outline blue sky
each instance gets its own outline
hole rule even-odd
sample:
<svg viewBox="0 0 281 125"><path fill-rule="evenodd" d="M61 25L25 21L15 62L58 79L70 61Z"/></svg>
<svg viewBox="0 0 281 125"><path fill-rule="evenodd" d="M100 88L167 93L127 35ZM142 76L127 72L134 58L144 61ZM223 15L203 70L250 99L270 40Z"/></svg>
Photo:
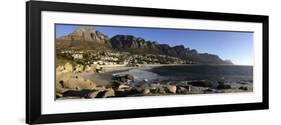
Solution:
<svg viewBox="0 0 281 125"><path fill-rule="evenodd" d="M176 29L171 29L149 28L124 27L98 26L93 26L95 30L97 30L110 37L118 34L129 35L133 35L137 37L141 37L146 40L157 41L162 44L168 44L171 46L179 45L183 45L188 48L195 49L201 53L208 53L215 54L219 56L223 59L227 59L231 60L234 64L245 65L253 65L253 33L249 32L229 32L219 31L197 30L190 30L186 29L182 30ZM82 26L74 25L56 25L56 37L64 36L72 32L76 29Z"/></svg>

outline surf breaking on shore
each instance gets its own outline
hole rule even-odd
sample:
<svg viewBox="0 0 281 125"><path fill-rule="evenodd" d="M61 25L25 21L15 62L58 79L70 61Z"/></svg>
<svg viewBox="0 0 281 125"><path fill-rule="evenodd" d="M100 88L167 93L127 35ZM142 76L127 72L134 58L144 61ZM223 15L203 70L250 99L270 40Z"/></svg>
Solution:
<svg viewBox="0 0 281 125"><path fill-rule="evenodd" d="M129 74L133 76L134 78L134 82L139 82L146 81L146 82L154 80L164 80L165 78L155 73L144 70L138 69L130 69L129 71L121 72L113 74L112 75L113 77L118 76L123 76L127 74Z"/></svg>

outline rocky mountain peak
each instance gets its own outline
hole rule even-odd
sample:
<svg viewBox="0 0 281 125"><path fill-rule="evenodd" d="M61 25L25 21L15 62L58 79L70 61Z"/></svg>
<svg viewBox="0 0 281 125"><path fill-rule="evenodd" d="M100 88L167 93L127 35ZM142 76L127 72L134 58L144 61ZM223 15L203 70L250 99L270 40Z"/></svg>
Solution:
<svg viewBox="0 0 281 125"><path fill-rule="evenodd" d="M80 41L83 42L90 42L104 44L108 44L109 46L108 42L109 44L108 39L108 37L102 33L98 31L95 31L93 27L89 26L82 26L84 27L80 27L76 29L76 30L69 34L65 36L63 36L59 38L57 38L58 43L59 42L63 41L64 43L65 41L72 42Z"/></svg>
<svg viewBox="0 0 281 125"><path fill-rule="evenodd" d="M94 31L93 27L87 26L80 26L82 27L78 27L72 34L79 33L77 34L89 33L93 33Z"/></svg>
<svg viewBox="0 0 281 125"><path fill-rule="evenodd" d="M173 48L181 50L184 50L185 49L184 45L177 45L173 47Z"/></svg>

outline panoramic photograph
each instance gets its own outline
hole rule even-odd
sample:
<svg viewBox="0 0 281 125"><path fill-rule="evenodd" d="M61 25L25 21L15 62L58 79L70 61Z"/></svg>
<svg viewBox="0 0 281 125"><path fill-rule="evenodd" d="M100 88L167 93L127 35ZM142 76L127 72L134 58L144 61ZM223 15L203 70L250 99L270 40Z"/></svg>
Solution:
<svg viewBox="0 0 281 125"><path fill-rule="evenodd" d="M186 29L152 28L136 27L106 26L90 25L63 24L55 24L55 97L56 100L74 99L85 99L104 98L127 97L160 96L186 95L203 94L219 94L238 93L253 92L253 66L254 62L253 39L253 32L223 31Z"/></svg>

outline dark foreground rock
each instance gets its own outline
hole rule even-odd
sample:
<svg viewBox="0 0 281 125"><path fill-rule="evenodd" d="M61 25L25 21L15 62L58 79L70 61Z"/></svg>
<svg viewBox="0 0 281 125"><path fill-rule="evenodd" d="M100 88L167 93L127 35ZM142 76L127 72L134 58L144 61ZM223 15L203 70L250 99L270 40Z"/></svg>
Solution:
<svg viewBox="0 0 281 125"><path fill-rule="evenodd" d="M117 75L113 76L112 80L113 78L113 80L123 82L134 81L134 77L133 76L129 74L124 74L126 75Z"/></svg>
<svg viewBox="0 0 281 125"><path fill-rule="evenodd" d="M77 90L70 90L63 93L62 92L63 97L77 97L86 98L90 98L89 94L94 91L92 90L84 89L86 90L75 91Z"/></svg>
<svg viewBox="0 0 281 125"><path fill-rule="evenodd" d="M246 91L250 89L246 86L242 86L238 88L241 90L242 90Z"/></svg>
<svg viewBox="0 0 281 125"><path fill-rule="evenodd" d="M114 97L115 95L115 91L111 88L108 89L104 91L101 91L97 94L95 98L101 98Z"/></svg>
<svg viewBox="0 0 281 125"><path fill-rule="evenodd" d="M227 84L226 85L224 80L220 80L219 82L218 80L218 86L215 88L219 90L224 89L231 89L231 86Z"/></svg>
<svg viewBox="0 0 281 125"><path fill-rule="evenodd" d="M226 84L219 84L217 87L217 89L231 89L231 86Z"/></svg>
<svg viewBox="0 0 281 125"><path fill-rule="evenodd" d="M210 82L212 81L204 80L199 80L195 81L192 81L187 83L193 86L206 87L214 87L214 83Z"/></svg>
<svg viewBox="0 0 281 125"><path fill-rule="evenodd" d="M186 94L190 92L191 92L191 86L177 86L177 90L176 93L181 94Z"/></svg>

